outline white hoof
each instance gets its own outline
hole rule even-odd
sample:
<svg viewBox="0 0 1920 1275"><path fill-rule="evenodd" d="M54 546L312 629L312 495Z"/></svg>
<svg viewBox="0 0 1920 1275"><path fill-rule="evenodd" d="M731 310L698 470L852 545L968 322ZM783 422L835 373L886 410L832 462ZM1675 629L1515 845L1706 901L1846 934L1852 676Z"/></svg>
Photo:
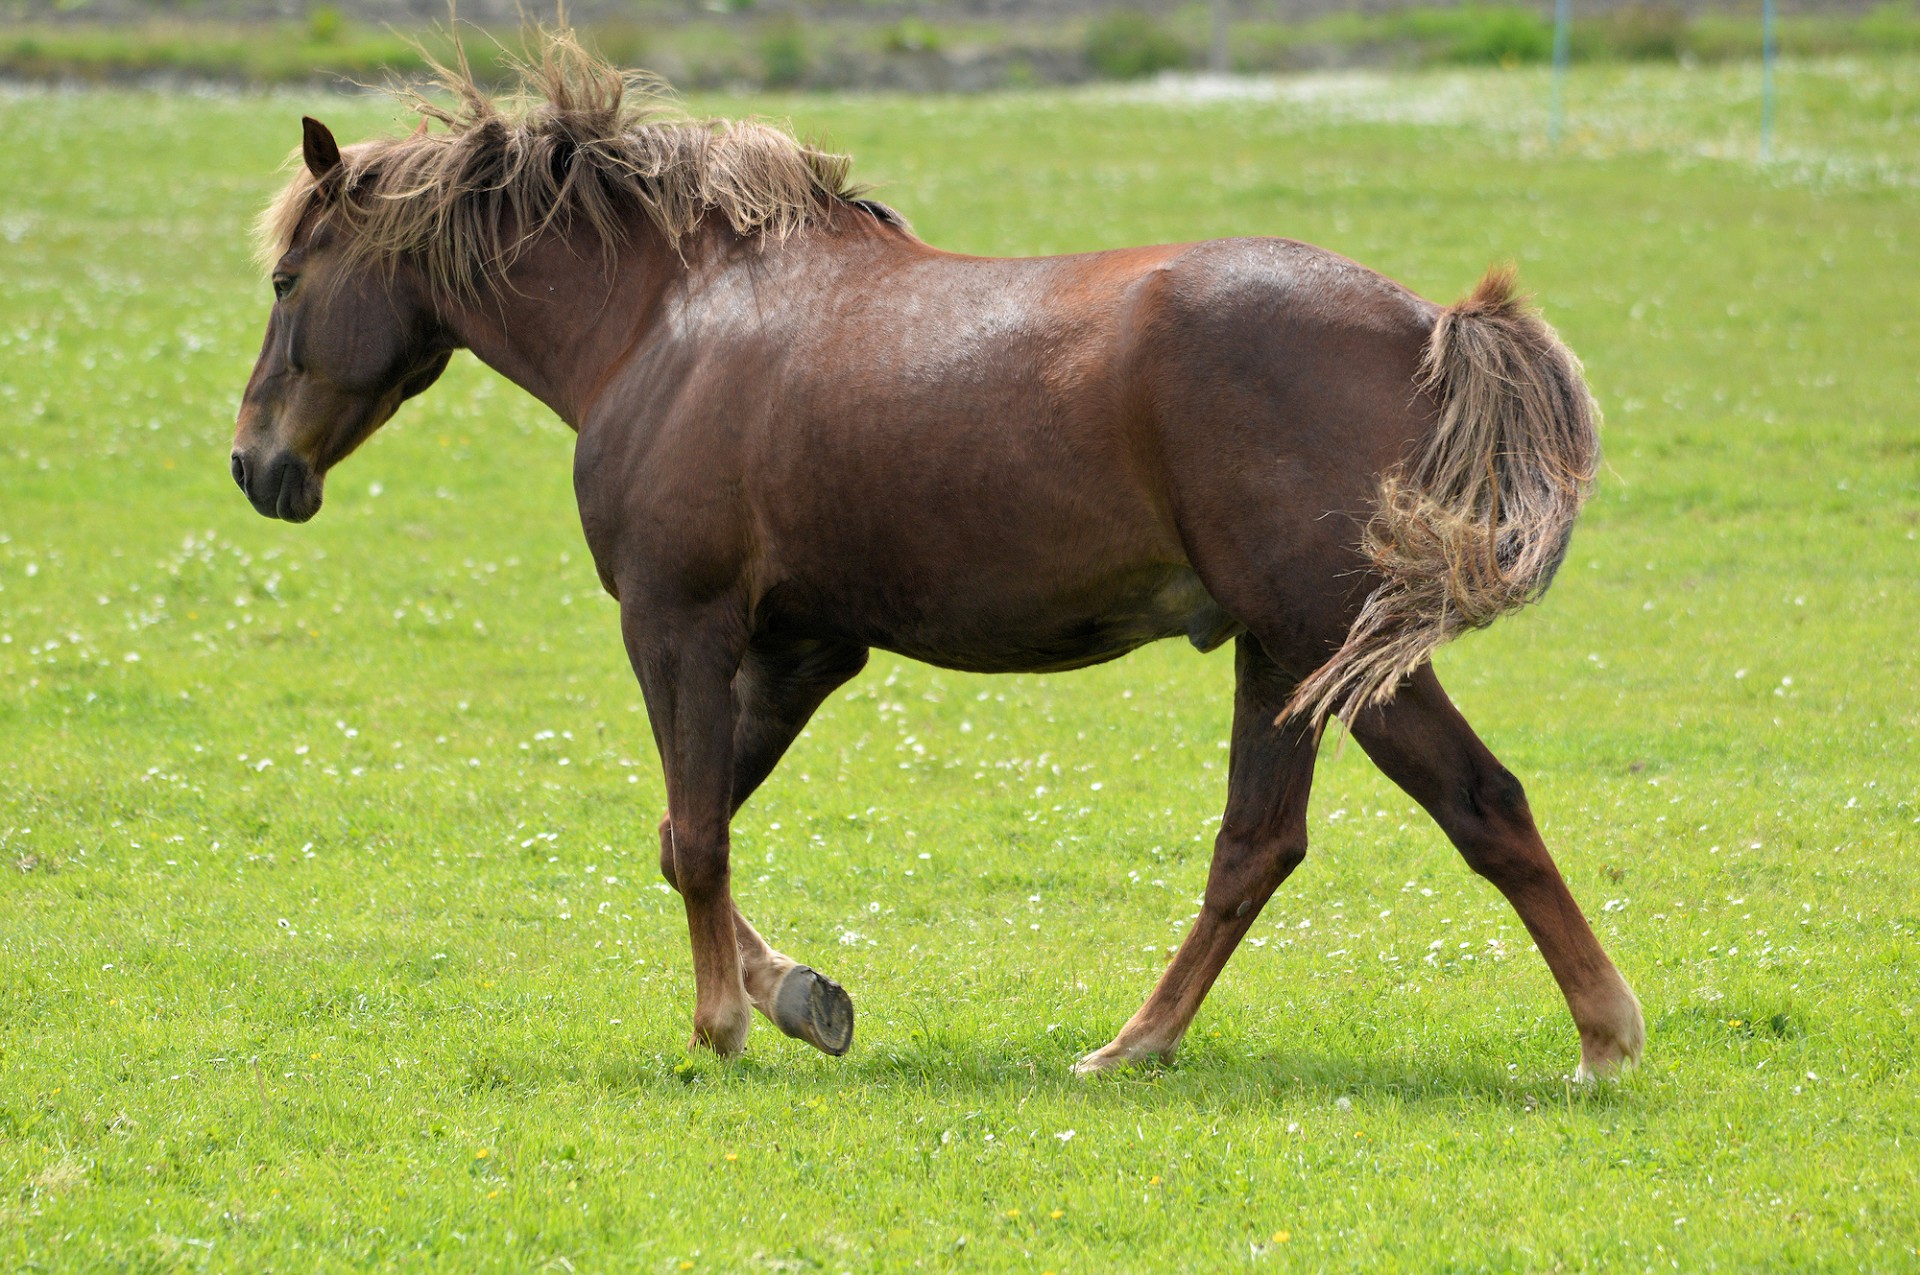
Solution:
<svg viewBox="0 0 1920 1275"><path fill-rule="evenodd" d="M1117 1042L1082 1057L1072 1067L1073 1074L1084 1076L1094 1075L1133 1065L1171 1062L1174 1052L1174 1046L1163 1049L1121 1046Z"/></svg>

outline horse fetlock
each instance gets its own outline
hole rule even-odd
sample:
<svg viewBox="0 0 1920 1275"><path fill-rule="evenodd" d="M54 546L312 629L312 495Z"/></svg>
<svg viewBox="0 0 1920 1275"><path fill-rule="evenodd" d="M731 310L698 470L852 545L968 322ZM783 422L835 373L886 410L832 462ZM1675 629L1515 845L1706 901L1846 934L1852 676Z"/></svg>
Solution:
<svg viewBox="0 0 1920 1275"><path fill-rule="evenodd" d="M707 1049L721 1057L734 1057L744 1052L751 1023L751 1009L743 1002L711 1013L704 1007L696 1009L693 1032L688 1045L689 1051Z"/></svg>
<svg viewBox="0 0 1920 1275"><path fill-rule="evenodd" d="M1573 1077L1579 1081L1590 1081L1616 1074L1623 1068L1638 1064L1644 1048L1645 1029L1643 1012L1637 999L1623 980L1619 980L1604 1004L1584 1015L1579 1023L1582 1057Z"/></svg>
<svg viewBox="0 0 1920 1275"><path fill-rule="evenodd" d="M842 986L807 966L797 964L783 976L773 996L770 1017L784 1034L803 1041L832 1056L843 1056L850 1046L854 1027L854 1011L851 999Z"/></svg>

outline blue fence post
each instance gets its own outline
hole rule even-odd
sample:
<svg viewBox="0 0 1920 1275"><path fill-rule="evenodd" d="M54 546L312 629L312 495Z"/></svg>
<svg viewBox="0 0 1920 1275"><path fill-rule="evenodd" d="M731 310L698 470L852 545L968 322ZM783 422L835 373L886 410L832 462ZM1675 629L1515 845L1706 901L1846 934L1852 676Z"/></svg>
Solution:
<svg viewBox="0 0 1920 1275"><path fill-rule="evenodd" d="M1552 82L1549 129L1550 143L1557 146L1564 132L1565 120L1565 86L1570 44L1570 16L1571 0L1556 0Z"/></svg>
<svg viewBox="0 0 1920 1275"><path fill-rule="evenodd" d="M1763 161L1771 159L1775 109L1775 65L1777 46L1775 23L1775 0L1763 0L1763 70L1760 156Z"/></svg>

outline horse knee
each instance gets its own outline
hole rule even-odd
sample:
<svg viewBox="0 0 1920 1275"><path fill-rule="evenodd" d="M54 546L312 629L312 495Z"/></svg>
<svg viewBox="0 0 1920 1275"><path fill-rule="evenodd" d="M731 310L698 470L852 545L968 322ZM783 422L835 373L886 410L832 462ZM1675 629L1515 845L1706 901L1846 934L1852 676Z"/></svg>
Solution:
<svg viewBox="0 0 1920 1275"><path fill-rule="evenodd" d="M663 849L662 864L663 874L673 888L690 901L709 899L728 890L730 877L729 848L726 841L670 834Z"/></svg>

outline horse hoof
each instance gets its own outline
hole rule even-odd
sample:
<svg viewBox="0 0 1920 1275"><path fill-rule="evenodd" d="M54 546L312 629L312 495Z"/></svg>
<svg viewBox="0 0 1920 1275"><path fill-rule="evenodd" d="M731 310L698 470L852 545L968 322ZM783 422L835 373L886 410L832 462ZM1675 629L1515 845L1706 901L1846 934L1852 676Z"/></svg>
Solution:
<svg viewBox="0 0 1920 1275"><path fill-rule="evenodd" d="M1636 1053L1628 1053L1623 1050L1616 1052L1594 1051L1583 1051L1582 1059L1573 1072L1572 1079L1575 1084L1590 1085L1601 1081L1620 1078L1638 1065L1639 1059Z"/></svg>
<svg viewBox="0 0 1920 1275"><path fill-rule="evenodd" d="M852 1001L842 986L803 964L792 969L783 978L775 994L773 1020L783 1033L806 1042L825 1053L838 1057L847 1052L853 1036L854 1016Z"/></svg>
<svg viewBox="0 0 1920 1275"><path fill-rule="evenodd" d="M1174 1050L1170 1048L1162 1050L1133 1047L1122 1047L1111 1044L1079 1059L1072 1067L1073 1074L1083 1076L1096 1075L1125 1067L1158 1063L1171 1063Z"/></svg>

